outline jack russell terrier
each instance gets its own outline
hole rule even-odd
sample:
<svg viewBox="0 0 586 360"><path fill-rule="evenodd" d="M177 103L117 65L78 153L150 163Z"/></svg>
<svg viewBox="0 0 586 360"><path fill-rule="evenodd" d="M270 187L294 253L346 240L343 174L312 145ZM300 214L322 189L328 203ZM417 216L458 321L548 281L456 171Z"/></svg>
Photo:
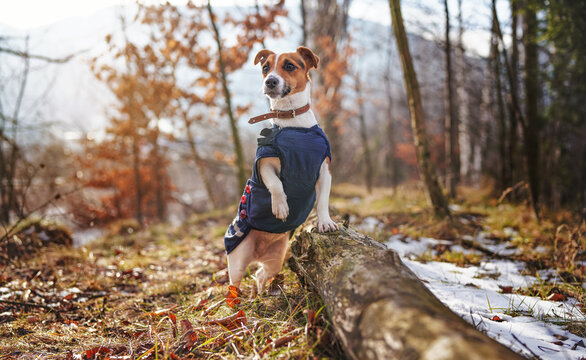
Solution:
<svg viewBox="0 0 586 360"><path fill-rule="evenodd" d="M256 273L257 292L261 293L266 282L281 270L286 254L289 232L305 222L317 199L317 228L319 232L335 231L339 226L330 218L328 205L332 178L330 168L331 153L328 139L318 124L310 106L310 78L308 73L311 68L317 68L320 59L308 48L300 47L294 52L277 54L267 49L259 51L254 60L255 65L260 62L263 76L263 92L270 99L271 112L249 119L251 124L271 118L272 127L263 129L259 138L252 176L247 182L240 202L237 216L226 231L224 241L227 254L230 284L238 288L249 263L259 262L262 266Z"/></svg>

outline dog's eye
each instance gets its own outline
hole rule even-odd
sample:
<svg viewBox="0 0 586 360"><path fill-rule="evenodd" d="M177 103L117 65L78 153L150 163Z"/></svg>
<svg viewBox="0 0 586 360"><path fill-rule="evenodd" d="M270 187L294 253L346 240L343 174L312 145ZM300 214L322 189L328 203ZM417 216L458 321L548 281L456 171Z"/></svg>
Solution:
<svg viewBox="0 0 586 360"><path fill-rule="evenodd" d="M264 65L262 69L263 74L267 74L270 68L270 67L268 63Z"/></svg>
<svg viewBox="0 0 586 360"><path fill-rule="evenodd" d="M286 63L284 66L284 68L285 70L291 72L289 71L293 71L297 68L291 63Z"/></svg>

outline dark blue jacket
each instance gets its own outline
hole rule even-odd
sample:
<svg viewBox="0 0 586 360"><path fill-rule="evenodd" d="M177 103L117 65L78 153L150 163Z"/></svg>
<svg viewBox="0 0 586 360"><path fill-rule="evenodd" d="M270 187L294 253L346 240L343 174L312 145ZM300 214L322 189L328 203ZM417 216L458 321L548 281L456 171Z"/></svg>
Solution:
<svg viewBox="0 0 586 360"><path fill-rule="evenodd" d="M316 125L310 128L282 128L276 127L264 129L261 133L262 137L258 138L258 146L254 163L252 178L248 180L241 199L237 216L227 230L224 240L227 253L231 253L246 236L252 228L273 233L281 233L292 230L304 222L311 211L316 200L315 185L319 176L320 167L327 156L331 159L330 143L320 126ZM285 222L272 215L271 197L269 191L262 182L258 169L258 160L265 157L279 157L281 165L281 171L280 175L289 208L289 214Z"/></svg>

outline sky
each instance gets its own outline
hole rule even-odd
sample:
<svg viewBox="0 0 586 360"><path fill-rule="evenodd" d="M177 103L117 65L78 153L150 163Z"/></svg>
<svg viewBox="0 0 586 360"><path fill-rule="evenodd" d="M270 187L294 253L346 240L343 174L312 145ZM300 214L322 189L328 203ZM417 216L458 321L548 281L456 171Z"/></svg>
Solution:
<svg viewBox="0 0 586 360"><path fill-rule="evenodd" d="M0 0L0 23L22 30L45 26L71 17L91 15L99 10L116 5L132 4L136 0ZM489 20L487 0L463 0L463 11L467 27L464 42L478 54L486 56L488 52L489 35L486 30ZM412 23L434 22L437 26L443 24L442 0L402 0L402 7L408 30ZM350 15L356 18L361 18L387 25L390 25L390 14L387 0L352 0L350 11ZM255 0L212 0L213 6L229 6L233 5L244 6L254 5ZM500 0L498 6L502 19L508 19L508 1ZM455 16L457 6L457 0L448 0L452 11ZM431 9L436 15L431 17L425 14L421 7ZM298 0L288 0L291 6L297 6ZM183 0L170 0L170 2L180 4L186 2ZM274 2L274 0L257 0L261 4L267 2ZM194 0L195 3L202 3L206 0ZM146 0L146 2L158 2L158 0Z"/></svg>
<svg viewBox="0 0 586 360"><path fill-rule="evenodd" d="M16 0L0 0L0 23L2 23L18 29L26 29L48 25L71 17L89 15L99 10L116 5L133 4L136 0ZM241 6L253 5L255 0L212 0L213 6L225 6L237 4ZM186 1L172 0L169 2L180 4ZM200 3L204 1L196 0L195 3ZM154 3L155 1L145 1Z"/></svg>

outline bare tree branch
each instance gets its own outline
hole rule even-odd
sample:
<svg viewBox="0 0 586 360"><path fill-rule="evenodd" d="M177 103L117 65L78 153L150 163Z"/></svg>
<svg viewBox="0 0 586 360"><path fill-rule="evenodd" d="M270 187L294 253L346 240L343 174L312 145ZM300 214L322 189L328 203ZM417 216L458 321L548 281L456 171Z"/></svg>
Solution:
<svg viewBox="0 0 586 360"><path fill-rule="evenodd" d="M5 53L27 59L33 59L45 61L51 63L66 63L74 57L89 50L83 50L79 52L71 54L61 58L54 58L42 55L32 54L28 53L28 51L24 51L15 50L3 47L0 47L0 53Z"/></svg>

